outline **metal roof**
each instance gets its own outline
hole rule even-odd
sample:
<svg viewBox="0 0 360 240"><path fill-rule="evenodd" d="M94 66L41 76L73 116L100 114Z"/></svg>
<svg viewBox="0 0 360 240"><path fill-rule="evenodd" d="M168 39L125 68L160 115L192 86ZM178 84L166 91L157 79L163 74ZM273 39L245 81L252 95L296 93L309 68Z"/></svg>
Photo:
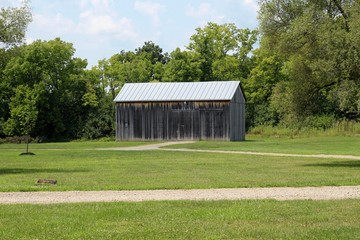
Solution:
<svg viewBox="0 0 360 240"><path fill-rule="evenodd" d="M166 101L186 101L227 100L231 100L240 84L240 81L213 81L211 82L189 82L159 83L126 83L114 100L114 102L143 102Z"/></svg>

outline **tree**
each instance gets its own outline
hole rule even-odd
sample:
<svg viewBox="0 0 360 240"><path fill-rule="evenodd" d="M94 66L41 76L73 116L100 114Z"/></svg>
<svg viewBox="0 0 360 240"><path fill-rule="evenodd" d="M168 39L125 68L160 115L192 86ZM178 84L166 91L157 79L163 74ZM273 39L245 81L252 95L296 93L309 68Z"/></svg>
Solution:
<svg viewBox="0 0 360 240"><path fill-rule="evenodd" d="M115 113L113 105L113 99L108 96L104 96L98 100L98 105L90 110L81 132L81 137L87 139L95 139L107 136L114 136L115 132L115 124L114 119Z"/></svg>
<svg viewBox="0 0 360 240"><path fill-rule="evenodd" d="M169 58L168 53L163 53L163 49L162 48L151 41L147 41L149 42L145 42L143 46L134 50L137 57L137 59L141 59L143 62L147 62L146 60L150 61L151 65L151 67L147 66L150 64L146 63L146 68L148 72L150 69L150 75L151 79L147 81L161 81L162 79L163 67L169 60ZM140 75L146 77L147 74L143 75L144 74ZM139 80L142 81L144 80Z"/></svg>
<svg viewBox="0 0 360 240"><path fill-rule="evenodd" d="M13 136L15 135L20 136L27 136L27 143L26 154L33 154L28 152L28 146L31 132L34 130L38 116L38 111L36 106L38 97L36 91L34 91L29 87L25 85L19 85L15 90L15 95L11 98L10 109L10 118L5 122L4 127L4 131L6 135Z"/></svg>
<svg viewBox="0 0 360 240"><path fill-rule="evenodd" d="M212 68L212 72L214 79L223 81L226 80L235 80L242 79L243 75L239 70L239 63L238 59L234 56L225 56L224 58L218 59L214 61L213 60Z"/></svg>
<svg viewBox="0 0 360 240"><path fill-rule="evenodd" d="M10 118L10 112L9 105L11 96L11 92L13 91L9 85L5 83L3 73L3 71L10 59L20 52L18 48L10 48L10 47L18 45L22 43L24 39L27 26L32 19L30 9L28 6L28 1L24 1L22 7L18 8L0 8L0 47L4 46L7 48L0 48L0 106L1 104L0 113L0 137L4 136L4 131L3 127L5 123L6 119Z"/></svg>
<svg viewBox="0 0 360 240"><path fill-rule="evenodd" d="M78 135L88 110L91 106L84 106L83 104L86 99L82 97L87 93L87 81L84 77L84 70L87 64L85 60L73 57L75 50L71 44L57 38L49 41L36 41L29 45L25 46L20 55L11 59L4 70L4 77L7 85L14 89L21 85L26 85L29 89L36 90L38 94L36 105L38 113L34 135L52 139L61 138L72 138Z"/></svg>
<svg viewBox="0 0 360 240"><path fill-rule="evenodd" d="M165 66L163 81L174 82L192 82L199 81L201 77L202 73L200 69L202 62L200 58L199 54L194 52L182 51L178 48L170 53L170 60Z"/></svg>
<svg viewBox="0 0 360 240"><path fill-rule="evenodd" d="M350 97L342 91L350 86L356 89L360 87L359 75L360 69L360 44L358 38L359 30L359 2L352 0L334 0L326 1L304 0L262 0L259 14L260 28L262 34L261 47L281 57L284 62L283 72L287 75L290 83L286 85L289 92L290 106L286 115L292 115L291 119L295 119L299 122L303 122L306 117L329 115L334 115L340 118L357 119L360 115L359 109L354 107L359 100L358 94L352 93L353 102L346 101Z"/></svg>
<svg viewBox="0 0 360 240"><path fill-rule="evenodd" d="M0 42L8 46L13 46L22 43L24 39L26 30L28 25L32 19L30 8L28 5L29 1L24 1L22 6L18 8L14 8L10 7L6 8L0 8Z"/></svg>
<svg viewBox="0 0 360 240"><path fill-rule="evenodd" d="M203 28L197 28L195 34L190 37L191 42L188 47L189 50L195 52L200 55L201 61L201 70L202 72L201 81L207 81L218 80L214 74L214 62L219 61L225 61L229 62L231 58L227 58L228 56L232 56L236 58L238 62L237 70L240 73L234 75L241 75L245 77L247 76L248 72L241 74L240 70L246 69L243 65L248 63L249 54L252 49L253 45L256 41L257 31L251 31L248 29L239 29L233 24L224 24L208 23L208 25ZM219 70L219 64L217 64L216 69Z"/></svg>
<svg viewBox="0 0 360 240"><path fill-rule="evenodd" d="M253 60L255 67L251 69L249 76L242 82L247 100L247 126L250 127L269 124L274 125L279 121L273 107L271 107L270 102L275 87L278 82L288 81L282 71L284 62L279 56L270 53L263 49L257 49L254 53Z"/></svg>
<svg viewBox="0 0 360 240"><path fill-rule="evenodd" d="M36 107L37 101L37 97L35 92L26 85L19 85L15 90L15 95L11 98L10 109L10 118L6 121L4 129L6 134L11 136L12 135L29 135L34 128L36 123L38 112Z"/></svg>
<svg viewBox="0 0 360 240"><path fill-rule="evenodd" d="M78 136L87 139L93 139L110 136L114 136L114 118L115 110L114 112L112 93L110 95L107 90L108 88L105 82L107 82L108 79L105 73L97 67L93 67L93 68L84 72L83 79L86 79L86 92L82 98L82 106L87 110L83 117L83 123ZM106 62L108 60L103 60Z"/></svg>
<svg viewBox="0 0 360 240"><path fill-rule="evenodd" d="M167 53L163 54L163 50L157 45L151 41L146 41L143 46L136 49L135 50L136 55L141 56L139 55L145 54L147 59L150 60L153 65L157 63L158 62L164 64L168 61L168 58Z"/></svg>
<svg viewBox="0 0 360 240"><path fill-rule="evenodd" d="M140 82L149 82L152 78L152 69L153 67L150 61L151 60L145 59L147 58L142 58L142 56L137 56L133 61L124 63L126 77L125 82L131 82L129 83Z"/></svg>
<svg viewBox="0 0 360 240"><path fill-rule="evenodd" d="M119 89L126 83L157 81L161 81L163 76L164 66L168 61L169 58L165 52L163 55L162 49L157 45L150 41L149 42L145 42L143 46L136 49L135 52L121 50L121 52L112 56L108 59L100 60L98 68L102 73L101 77L105 88L108 88L113 98L114 99Z"/></svg>
<svg viewBox="0 0 360 240"><path fill-rule="evenodd" d="M101 77L103 91L105 92L105 89L108 89L111 94L114 100L116 94L116 90L122 85L121 83L121 79L120 74L121 70L118 69L122 67L120 62L116 60L116 55L114 55L108 60L104 59L99 61L99 66L98 68L101 73Z"/></svg>
<svg viewBox="0 0 360 240"><path fill-rule="evenodd" d="M18 56L22 50L22 47L15 47L17 48L1 49L0 47L0 107L0 138L5 136L3 129L4 122L10 117L10 107L9 109L10 100L13 95L13 91L14 91L13 87L9 85L5 78L3 71L10 60L14 57Z"/></svg>

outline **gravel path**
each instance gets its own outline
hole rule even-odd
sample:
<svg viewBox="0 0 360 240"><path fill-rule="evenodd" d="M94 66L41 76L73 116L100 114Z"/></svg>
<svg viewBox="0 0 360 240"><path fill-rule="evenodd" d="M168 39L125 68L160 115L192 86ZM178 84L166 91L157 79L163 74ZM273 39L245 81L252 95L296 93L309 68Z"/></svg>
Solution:
<svg viewBox="0 0 360 240"><path fill-rule="evenodd" d="M180 190L143 190L121 191L75 191L53 192L0 192L0 204L44 204L67 203L92 202L131 202L152 201L175 200L232 200L255 199L295 200L305 200L303 199L320 200L360 199L360 186L340 186L338 187L303 187L295 188L291 187L259 188L245 188L223 189L202 189Z"/></svg>
<svg viewBox="0 0 360 240"><path fill-rule="evenodd" d="M276 153L260 152L240 151L235 151L215 150L208 150L188 149L179 149L163 148L159 150L163 150L171 151L192 152L199 152L218 153L233 154L252 155L269 156L290 157L296 157L317 158L326 158L345 159L356 160L360 160L360 156L346 155L338 155L318 154L296 154Z"/></svg>
<svg viewBox="0 0 360 240"><path fill-rule="evenodd" d="M232 154L255 155L268 156L291 157L297 157L320 158L330 158L341 159L360 160L360 156L346 155L339 155L317 154L298 154L276 153L261 152L241 151L236 151L214 150L193 149L179 148L174 149L170 148L161 148L161 147L173 145L178 144L183 144L192 143L195 141L181 141L177 142L168 142L156 144L152 144L139 146L130 147L108 148L97 148L94 150L107 150L128 151L151 150L176 151L187 152L196 152L219 153Z"/></svg>
<svg viewBox="0 0 360 240"><path fill-rule="evenodd" d="M161 147L173 145L177 144L181 144L194 143L194 141L182 141L180 142L168 142L152 144L136 146L129 147L125 147L107 148L97 148L94 150L111 150L126 151L130 151L149 150L166 150L161 148Z"/></svg>

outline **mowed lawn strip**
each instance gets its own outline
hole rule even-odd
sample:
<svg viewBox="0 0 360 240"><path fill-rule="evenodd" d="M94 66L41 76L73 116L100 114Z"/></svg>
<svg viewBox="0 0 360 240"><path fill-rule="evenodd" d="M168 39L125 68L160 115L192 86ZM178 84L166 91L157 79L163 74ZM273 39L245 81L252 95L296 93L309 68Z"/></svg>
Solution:
<svg viewBox="0 0 360 240"><path fill-rule="evenodd" d="M74 141L70 142L65 142L43 143L29 143L29 152L33 152L40 149L64 149L62 150L71 149L84 149L107 148L129 147L145 145L159 143L161 142L153 142L149 141L145 142L125 141ZM5 150L9 150L13 149L22 151L26 150L26 144L0 144L0 154Z"/></svg>
<svg viewBox="0 0 360 240"><path fill-rule="evenodd" d="M163 202L123 203L97 203L75 204L41 205L0 205L0 239L358 239L360 235L360 204L358 200L327 201L292 201L252 200L250 201L185 201Z"/></svg>
<svg viewBox="0 0 360 240"><path fill-rule="evenodd" d="M254 136L248 136L246 141L233 142L223 141L200 141L189 144L181 144L168 146L163 148L178 148L201 149L215 150L238 151L248 151L259 152L278 153L301 154L318 154L341 155L351 155L360 156L360 136L348 136L326 137L295 138L262 138Z"/></svg>
<svg viewBox="0 0 360 240"><path fill-rule="evenodd" d="M157 151L107 151L85 150L37 150L35 156L19 156L17 150L1 150L0 159L0 191L50 191L73 190L102 190L190 189L225 188L250 187L276 187L325 186L360 185L360 161L341 159L325 159L294 157L278 157L212 153ZM35 185L37 179L55 179L59 182L55 185Z"/></svg>

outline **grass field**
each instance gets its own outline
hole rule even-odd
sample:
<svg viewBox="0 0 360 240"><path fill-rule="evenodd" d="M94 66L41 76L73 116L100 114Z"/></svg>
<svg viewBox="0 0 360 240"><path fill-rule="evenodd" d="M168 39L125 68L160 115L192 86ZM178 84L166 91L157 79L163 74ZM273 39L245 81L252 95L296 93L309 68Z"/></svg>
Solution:
<svg viewBox="0 0 360 240"><path fill-rule="evenodd" d="M308 154L324 154L347 155L355 155L360 156L360 137L352 136L322 137L292 138L263 138L251 135L247 137L247 141L239 142L200 141L196 143L173 145L166 148L180 148L201 149L220 150L243 151L266 152L285 153Z"/></svg>
<svg viewBox="0 0 360 240"><path fill-rule="evenodd" d="M102 148L125 147L137 146L155 143L150 141L144 142L126 142L110 141L106 142L98 141L74 141L72 142L67 142L45 143L39 143L29 144L29 151L34 151L44 149L64 149L62 150L71 149L71 150L78 149L87 149ZM0 151L13 149L22 151L26 150L26 144L0 144Z"/></svg>
<svg viewBox="0 0 360 240"><path fill-rule="evenodd" d="M30 151L35 152L36 156L18 156L25 149L25 145L9 144L0 144L0 191L109 190L134 189L168 189L298 186L360 185L360 161L354 160L293 157L278 157L226 154L160 151L97 151L92 148L120 147L142 145L150 142L72 142L64 143L30 144ZM0 239L360 239L360 200L322 201L299 201L247 200L245 201L189 201L125 203L98 203L39 205L0 205ZM251 138L245 142L199 142L194 144L177 146L199 149L209 149L314 154L337 154L360 155L359 145L360 141L357 137L313 137L311 138L287 139ZM40 186L35 184L36 180L41 178L58 179L58 184L54 186Z"/></svg>
<svg viewBox="0 0 360 240"><path fill-rule="evenodd" d="M356 200L330 201L287 201L283 202L268 200L260 201L241 201L195 202L191 201L159 202L125 203L97 203L46 205L0 205L0 239L132 239L359 239L360 233L360 202Z"/></svg>
<svg viewBox="0 0 360 240"><path fill-rule="evenodd" d="M53 144L40 144L42 149L37 149L37 145L33 147L34 156L19 156L19 149L11 149L3 147L0 151L0 191L32 191L79 190L111 190L134 189L190 189L213 188L258 187L299 186L360 185L360 161L356 160L336 159L325 159L294 157L279 157L225 154L160 151L138 151L134 152L118 151L104 151L81 149L86 147L88 143L82 143L78 149L52 150L45 148L54 148ZM34 184L37 180L42 178L58 180L58 184L54 186L41 186ZM116 143L109 143L110 147Z"/></svg>

